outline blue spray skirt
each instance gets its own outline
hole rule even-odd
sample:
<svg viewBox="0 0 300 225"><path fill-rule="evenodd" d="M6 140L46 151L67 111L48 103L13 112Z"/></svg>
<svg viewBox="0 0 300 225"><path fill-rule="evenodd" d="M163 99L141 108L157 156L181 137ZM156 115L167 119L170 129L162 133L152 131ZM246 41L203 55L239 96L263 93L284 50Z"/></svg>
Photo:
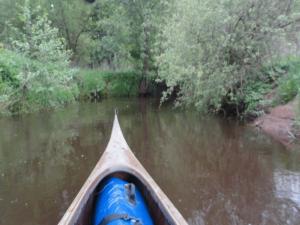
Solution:
<svg viewBox="0 0 300 225"><path fill-rule="evenodd" d="M138 224L137 221L143 225L154 225L150 215L145 202L139 190L133 185L129 183L118 178L114 178L114 177L107 180L97 197L92 220L92 225L99 225L103 220L110 221L106 224L113 225L129 225Z"/></svg>

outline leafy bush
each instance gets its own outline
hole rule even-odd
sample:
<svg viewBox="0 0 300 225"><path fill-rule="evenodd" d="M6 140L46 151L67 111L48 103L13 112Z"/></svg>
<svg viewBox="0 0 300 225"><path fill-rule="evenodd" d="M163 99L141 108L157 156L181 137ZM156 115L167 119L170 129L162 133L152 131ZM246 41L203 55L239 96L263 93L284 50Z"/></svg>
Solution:
<svg viewBox="0 0 300 225"><path fill-rule="evenodd" d="M72 77L75 74L75 70L69 69L68 67L64 68L52 63L42 63L38 61L31 60L19 54L6 50L0 51L0 73L1 77L0 82L0 94L1 98L0 103L0 111L15 113L26 112L38 110L45 108L55 107L75 100L75 99L78 94L78 88Z"/></svg>
<svg viewBox="0 0 300 225"><path fill-rule="evenodd" d="M26 0L24 4L20 9L19 18L18 22L22 24L20 29L12 27L12 30L18 34L14 40L11 40L11 45L14 51L4 50L0 50L0 62L1 88L0 93L1 99L0 106L2 111L16 113L33 111L57 106L74 101L78 93L78 88L73 78L77 70L69 68L69 64L70 52L65 50L64 41L59 37L57 29L52 27L46 16L41 11L39 7L31 10L28 0Z"/></svg>
<svg viewBox="0 0 300 225"><path fill-rule="evenodd" d="M26 65L25 64L29 62L26 58L19 55L10 51L4 50L5 49L0 49L0 82L4 84L16 87L20 86L17 77L18 73L19 74L21 67Z"/></svg>
<svg viewBox="0 0 300 225"><path fill-rule="evenodd" d="M244 93L245 113L253 116L255 115L257 116L264 112L265 109L271 106L287 103L288 102L295 98L295 96L299 93L300 83L300 57L284 57L264 66L261 71L261 75L260 77L265 79L257 79L250 82L245 89Z"/></svg>
<svg viewBox="0 0 300 225"><path fill-rule="evenodd" d="M286 103L292 100L299 93L300 89L300 58L298 57L288 57L284 59L279 61L276 66L281 68L281 69L285 71L285 75L280 77L278 81L278 101L281 103Z"/></svg>
<svg viewBox="0 0 300 225"><path fill-rule="evenodd" d="M128 71L130 72L105 72L104 75L104 79L106 86L107 84L108 95L121 97L122 96L128 96L126 97L132 96L136 96L138 95L138 91L141 78L139 75L134 72Z"/></svg>
<svg viewBox="0 0 300 225"><path fill-rule="evenodd" d="M261 71L264 64L273 58L272 44L284 38L287 28L295 22L294 17L294 6L280 0L250 1L228 0L221 1L217 0L205 0L200 2L196 0L175 0L164 26L162 26L161 53L157 60L159 67L159 74L161 79L166 81L169 88L164 97L165 99L175 87L180 86L179 104L196 106L199 110L214 112L227 111L229 105L237 109L237 116L245 111L245 107L239 107L246 102L250 105L252 100L245 99L248 95L244 94L255 81L267 82L270 77ZM253 96L249 99L259 99L260 96Z"/></svg>
<svg viewBox="0 0 300 225"><path fill-rule="evenodd" d="M282 80L279 87L279 91L278 93L280 102L282 103L286 103L290 101L298 94L299 90L299 78L289 78L291 79L283 80Z"/></svg>
<svg viewBox="0 0 300 225"><path fill-rule="evenodd" d="M80 70L77 77L80 94L81 97L89 97L92 92L95 93L100 93L103 95L105 91L104 92L105 84L102 72L97 70L92 70L87 69L83 70Z"/></svg>
<svg viewBox="0 0 300 225"><path fill-rule="evenodd" d="M10 27L12 37L10 41L11 45L14 50L31 59L36 60L47 63L57 63L63 66L69 65L69 60L71 55L70 51L66 50L65 41L63 38L59 37L59 33L58 29L52 26L51 22L48 18L47 14L43 12L40 6L34 8L30 7L30 0L25 0L24 4L19 6L18 24Z"/></svg>
<svg viewBox="0 0 300 225"><path fill-rule="evenodd" d="M110 71L90 70L82 70L79 74L78 80L79 80L80 93L82 97L90 96L91 93L97 93L103 96L121 97L138 96L138 90L141 77L137 73L129 71L119 72Z"/></svg>
<svg viewBox="0 0 300 225"><path fill-rule="evenodd" d="M81 70L78 77L80 90L80 94L83 96L88 96L92 93L98 92L97 93L103 96L121 97L138 96L138 90L140 82L140 76L134 72L129 71L127 72L100 71L100 70Z"/></svg>
<svg viewBox="0 0 300 225"><path fill-rule="evenodd" d="M272 88L272 84L261 81L255 81L251 83L249 83L245 89L244 95L245 95L244 99L245 109L245 113L244 113L247 117L252 116L250 117L255 117L260 115L264 113L265 108L266 108L272 105L272 98L268 99L267 100L266 95L271 92Z"/></svg>
<svg viewBox="0 0 300 225"><path fill-rule="evenodd" d="M15 91L20 85L20 83L17 77L21 70L21 69L28 61L27 59L17 54L7 50L1 49L0 52L0 112L3 113L9 113L9 109L14 102L15 101L11 98L16 94Z"/></svg>

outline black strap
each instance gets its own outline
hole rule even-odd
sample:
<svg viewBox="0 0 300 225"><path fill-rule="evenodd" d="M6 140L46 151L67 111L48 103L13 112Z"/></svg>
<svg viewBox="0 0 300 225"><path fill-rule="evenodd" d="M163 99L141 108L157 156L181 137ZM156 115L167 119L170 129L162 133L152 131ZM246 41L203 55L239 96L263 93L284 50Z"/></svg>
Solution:
<svg viewBox="0 0 300 225"><path fill-rule="evenodd" d="M136 203L135 187L136 186L132 183L127 183L129 184L125 184L125 188L128 196L128 199L130 203L135 205Z"/></svg>
<svg viewBox="0 0 300 225"><path fill-rule="evenodd" d="M115 220L121 219L124 220L130 220L134 221L134 225L142 225L138 219L131 217L127 214L113 214L109 215L102 219L102 221L98 224L101 225L107 225L111 222Z"/></svg>

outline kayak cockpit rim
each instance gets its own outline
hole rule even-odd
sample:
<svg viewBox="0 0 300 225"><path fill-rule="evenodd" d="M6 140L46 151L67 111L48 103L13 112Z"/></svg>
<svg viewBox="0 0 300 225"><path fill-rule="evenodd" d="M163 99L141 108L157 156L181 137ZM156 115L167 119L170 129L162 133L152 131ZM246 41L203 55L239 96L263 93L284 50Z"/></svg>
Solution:
<svg viewBox="0 0 300 225"><path fill-rule="evenodd" d="M93 213L93 209L95 205L95 200L97 196L102 188L105 181L112 177L116 177L126 181L134 184L140 191L144 199L150 214L153 220L154 224L164 225L168 225L177 224L173 220L171 216L167 216L165 211L161 207L160 203L155 196L152 195L151 191L140 179L133 175L129 173L122 171L118 171L110 174L101 179L100 183L98 184L88 200L85 207L82 208L82 213L78 219L79 224L91 224L91 221Z"/></svg>

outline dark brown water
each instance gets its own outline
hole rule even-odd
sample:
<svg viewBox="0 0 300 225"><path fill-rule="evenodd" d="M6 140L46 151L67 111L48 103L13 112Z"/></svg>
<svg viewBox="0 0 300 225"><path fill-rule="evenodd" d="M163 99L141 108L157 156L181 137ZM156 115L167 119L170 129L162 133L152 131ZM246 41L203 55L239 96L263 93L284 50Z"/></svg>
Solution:
<svg viewBox="0 0 300 225"><path fill-rule="evenodd" d="M236 122L214 118L202 118L194 112L182 112L174 111L167 107L158 110L153 101L123 100L108 100L98 104L82 104L68 107L55 112L34 114L20 117L0 118L0 225L48 225L57 223L67 208L98 160L108 141L113 119L113 108L119 107L119 118L126 139L138 158L178 208L191 225L300 225L300 150L289 151L268 137L251 128L237 124Z"/></svg>

